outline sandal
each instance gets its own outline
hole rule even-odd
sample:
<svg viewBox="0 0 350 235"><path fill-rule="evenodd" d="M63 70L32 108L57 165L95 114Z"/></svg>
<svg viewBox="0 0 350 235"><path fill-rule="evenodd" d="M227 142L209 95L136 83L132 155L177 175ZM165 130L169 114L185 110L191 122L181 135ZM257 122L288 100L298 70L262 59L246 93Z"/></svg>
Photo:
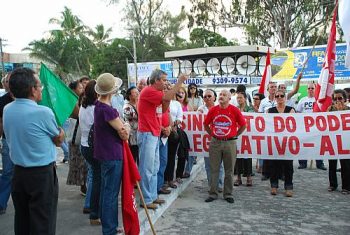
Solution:
<svg viewBox="0 0 350 235"><path fill-rule="evenodd" d="M345 189L342 189L341 193L344 195L346 195L350 194L350 191Z"/></svg>
<svg viewBox="0 0 350 235"><path fill-rule="evenodd" d="M241 179L237 179L234 183L234 186L237 186L242 185L242 180Z"/></svg>
<svg viewBox="0 0 350 235"><path fill-rule="evenodd" d="M171 180L168 184L170 188L176 189L177 187L177 185L172 181Z"/></svg>
<svg viewBox="0 0 350 235"><path fill-rule="evenodd" d="M183 183L182 179L180 178L176 178L176 182L180 184Z"/></svg>
<svg viewBox="0 0 350 235"><path fill-rule="evenodd" d="M251 185L252 187L252 180L251 176L249 177L247 177L247 181L246 186L250 187Z"/></svg>
<svg viewBox="0 0 350 235"><path fill-rule="evenodd" d="M328 192L331 192L336 190L336 188L332 186L329 186L328 188Z"/></svg>

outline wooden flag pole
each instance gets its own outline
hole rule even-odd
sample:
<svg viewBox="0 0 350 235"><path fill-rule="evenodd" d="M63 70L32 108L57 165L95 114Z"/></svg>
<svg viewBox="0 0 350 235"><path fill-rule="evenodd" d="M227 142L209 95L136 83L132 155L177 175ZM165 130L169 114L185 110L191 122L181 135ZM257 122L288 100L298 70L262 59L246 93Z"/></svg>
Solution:
<svg viewBox="0 0 350 235"><path fill-rule="evenodd" d="M139 182L137 181L136 183L138 191L139 192L142 204L145 210L145 212L149 222L153 235L156 235L156 233L150 217L147 206L144 200L144 198L142 192L140 188Z"/></svg>

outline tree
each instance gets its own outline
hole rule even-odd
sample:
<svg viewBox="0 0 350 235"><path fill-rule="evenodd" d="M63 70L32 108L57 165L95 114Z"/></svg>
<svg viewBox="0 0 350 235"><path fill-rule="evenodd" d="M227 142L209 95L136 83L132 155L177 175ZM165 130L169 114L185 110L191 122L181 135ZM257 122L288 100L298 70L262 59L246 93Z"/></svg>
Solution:
<svg viewBox="0 0 350 235"><path fill-rule="evenodd" d="M215 21L215 25L219 25L222 27L243 27L246 32L249 44L261 44L270 45L272 38L276 38L278 44L282 47L290 47L303 45L308 36L314 34L316 30L327 26L326 18L330 15L334 7L333 1L299 0L232 0L229 5L225 5L223 0L194 0L191 10L194 19L200 19L206 16L211 16L211 22ZM203 25L208 27L208 21L202 20L193 21L199 26ZM205 6L202 2L206 2Z"/></svg>
<svg viewBox="0 0 350 235"><path fill-rule="evenodd" d="M72 12L69 8L65 7L63 12L61 12L60 18L53 18L48 22L51 24L57 24L60 28L50 31L50 36L47 38L32 41L27 48L23 48L30 51L31 56L39 58L56 66L56 72L63 78L67 79L69 74L76 76L86 75L90 73L91 67L90 59L96 51L96 47L90 38L88 37L91 30L83 24L81 20L76 16Z"/></svg>
<svg viewBox="0 0 350 235"><path fill-rule="evenodd" d="M131 37L135 37L138 46L137 49L137 53L139 60L144 61L159 59L164 58L164 52L171 48L172 46L177 47L183 44L183 40L178 36L180 31L184 28L183 23L186 18L184 7L182 7L181 14L174 16L163 8L163 0L130 0L124 11L125 15L124 19L127 25L127 29L130 30ZM117 1L111 0L111 4Z"/></svg>
<svg viewBox="0 0 350 235"><path fill-rule="evenodd" d="M194 47L202 47L229 46L236 45L239 43L235 42L231 41L232 42L227 41L227 39L219 34L202 28L195 28L197 29L193 29L190 35L190 40Z"/></svg>

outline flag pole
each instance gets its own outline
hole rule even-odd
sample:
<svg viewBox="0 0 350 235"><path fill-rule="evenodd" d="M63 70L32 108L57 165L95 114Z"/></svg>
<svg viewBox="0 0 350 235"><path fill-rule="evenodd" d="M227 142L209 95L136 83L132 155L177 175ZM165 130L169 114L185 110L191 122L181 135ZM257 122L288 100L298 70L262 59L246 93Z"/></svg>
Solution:
<svg viewBox="0 0 350 235"><path fill-rule="evenodd" d="M139 182L137 181L136 183L138 191L139 192L142 204L145 210L145 212L149 222L153 235L156 235L156 233L150 217L150 215L149 215L147 206L144 200L144 198L142 192L140 188Z"/></svg>
<svg viewBox="0 0 350 235"><path fill-rule="evenodd" d="M311 54L315 48L315 47L317 43L320 38L321 34L319 34L316 39L311 50L310 51L305 62L304 61L303 66L299 74L299 75L302 74L311 55ZM338 5L338 0L336 2L336 4L331 14L330 15L327 15L326 22L327 23L329 19L329 16L331 15L333 16L336 9L337 9ZM325 33L327 28L327 25L324 29L323 33Z"/></svg>

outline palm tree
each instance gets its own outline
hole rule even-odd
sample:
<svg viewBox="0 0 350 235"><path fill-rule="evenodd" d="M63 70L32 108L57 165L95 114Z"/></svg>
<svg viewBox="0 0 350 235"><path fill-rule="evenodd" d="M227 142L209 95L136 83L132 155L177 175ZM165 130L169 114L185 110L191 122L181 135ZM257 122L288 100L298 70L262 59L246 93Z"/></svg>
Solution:
<svg viewBox="0 0 350 235"><path fill-rule="evenodd" d="M104 25L100 24L95 27L95 31L90 29L89 34L92 38L93 41L97 48L101 48L102 46L106 46L106 44L112 40L109 38L112 31L112 28L108 28L106 31Z"/></svg>

